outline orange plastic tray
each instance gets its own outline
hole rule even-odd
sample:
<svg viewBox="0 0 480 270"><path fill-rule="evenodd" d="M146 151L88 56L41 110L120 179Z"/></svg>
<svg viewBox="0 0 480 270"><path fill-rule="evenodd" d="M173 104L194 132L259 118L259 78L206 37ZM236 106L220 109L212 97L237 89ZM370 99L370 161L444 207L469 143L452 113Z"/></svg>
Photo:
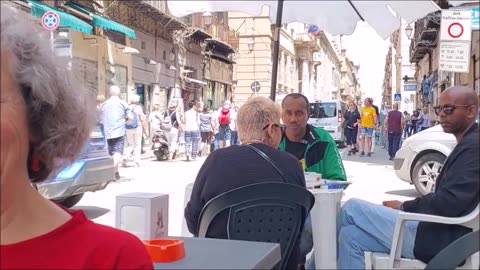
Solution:
<svg viewBox="0 0 480 270"><path fill-rule="evenodd" d="M153 240L143 240L144 244L153 262L170 262L174 261L179 260L185 257L185 253L184 242L183 240L175 239L157 239Z"/></svg>

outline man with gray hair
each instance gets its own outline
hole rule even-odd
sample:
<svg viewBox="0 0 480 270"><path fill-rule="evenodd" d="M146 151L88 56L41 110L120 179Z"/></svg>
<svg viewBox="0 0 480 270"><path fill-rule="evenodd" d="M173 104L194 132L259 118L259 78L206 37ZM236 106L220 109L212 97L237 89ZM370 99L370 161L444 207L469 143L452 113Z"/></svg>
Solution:
<svg viewBox="0 0 480 270"><path fill-rule="evenodd" d="M137 123L134 125L126 125L126 141L125 154L123 158L123 167L127 167L128 158L132 153L136 168L140 166L141 153L142 147L142 139L144 130L147 126L145 123L146 116L141 105L140 100L140 96L137 94L131 95L129 108L132 113L132 117L136 117L133 122Z"/></svg>
<svg viewBox="0 0 480 270"><path fill-rule="evenodd" d="M104 128L105 135L108 144L109 154L113 156L115 171L115 176L117 180L121 177L118 172L118 165L122 158L124 150L126 129L125 127L126 123L132 121L133 117L127 103L119 98L120 88L115 85L111 85L109 90L110 98L106 101L104 103L101 109L101 117Z"/></svg>

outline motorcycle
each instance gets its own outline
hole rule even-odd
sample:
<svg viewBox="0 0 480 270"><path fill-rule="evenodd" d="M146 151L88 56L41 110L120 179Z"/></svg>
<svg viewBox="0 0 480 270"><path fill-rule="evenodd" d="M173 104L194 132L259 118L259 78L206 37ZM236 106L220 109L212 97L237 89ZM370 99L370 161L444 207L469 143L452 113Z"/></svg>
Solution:
<svg viewBox="0 0 480 270"><path fill-rule="evenodd" d="M159 130L155 131L154 135L152 138L152 149L155 156L158 161L164 160L168 160L169 156L169 143L163 131Z"/></svg>

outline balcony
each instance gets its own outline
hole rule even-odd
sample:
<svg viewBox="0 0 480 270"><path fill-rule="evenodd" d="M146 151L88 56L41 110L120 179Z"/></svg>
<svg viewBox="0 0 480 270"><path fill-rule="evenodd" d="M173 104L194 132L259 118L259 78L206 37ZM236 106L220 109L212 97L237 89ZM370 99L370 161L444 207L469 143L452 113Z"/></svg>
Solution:
<svg viewBox="0 0 480 270"><path fill-rule="evenodd" d="M414 35L411 41L410 48L410 62L414 63L418 63L430 49L437 46L437 39L438 33L440 26L440 12L436 12L428 15L426 17L415 22L415 26Z"/></svg>
<svg viewBox="0 0 480 270"><path fill-rule="evenodd" d="M200 29L211 36L211 39L218 40L231 46L233 50L239 50L239 39L236 32L228 26L228 19L223 12L216 12L212 14L212 25L205 25L204 19L201 13L193 14L188 22L184 22L190 27L196 28Z"/></svg>
<svg viewBox="0 0 480 270"><path fill-rule="evenodd" d="M295 46L300 46L311 47L313 48L317 46L316 41L314 37L307 33L295 33L293 37Z"/></svg>

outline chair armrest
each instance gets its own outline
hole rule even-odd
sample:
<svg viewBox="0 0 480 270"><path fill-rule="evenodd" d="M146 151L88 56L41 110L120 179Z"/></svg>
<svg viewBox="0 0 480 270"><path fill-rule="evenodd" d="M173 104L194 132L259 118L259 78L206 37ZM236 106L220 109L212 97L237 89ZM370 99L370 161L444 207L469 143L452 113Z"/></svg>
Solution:
<svg viewBox="0 0 480 270"><path fill-rule="evenodd" d="M449 217L445 217L433 215L423 214L405 212L401 212L398 214L397 221L397 225L399 222L406 221L415 221L428 222L444 224L458 224L460 225L470 221L471 218L467 216L461 217L454 217L456 218Z"/></svg>
<svg viewBox="0 0 480 270"><path fill-rule="evenodd" d="M401 254L403 242L404 230L404 226L407 221L411 221L428 222L444 224L456 224L461 225L466 223L472 219L469 216L452 218L433 215L422 214L406 212L402 212L404 211L398 213L397 219L394 231L393 239L391 248L390 255L388 262L388 268L393 270L395 262L401 259Z"/></svg>

